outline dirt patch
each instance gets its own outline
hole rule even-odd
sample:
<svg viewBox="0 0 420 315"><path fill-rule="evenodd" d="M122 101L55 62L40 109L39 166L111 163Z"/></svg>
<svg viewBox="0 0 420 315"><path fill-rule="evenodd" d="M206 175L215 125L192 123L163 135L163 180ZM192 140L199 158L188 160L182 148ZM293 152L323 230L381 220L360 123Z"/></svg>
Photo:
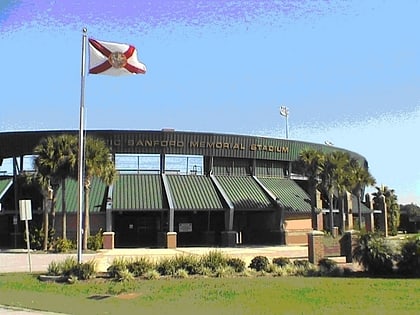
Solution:
<svg viewBox="0 0 420 315"><path fill-rule="evenodd" d="M138 297L139 296L141 295L138 293L123 293L116 296L116 297L120 299L127 300L133 299Z"/></svg>

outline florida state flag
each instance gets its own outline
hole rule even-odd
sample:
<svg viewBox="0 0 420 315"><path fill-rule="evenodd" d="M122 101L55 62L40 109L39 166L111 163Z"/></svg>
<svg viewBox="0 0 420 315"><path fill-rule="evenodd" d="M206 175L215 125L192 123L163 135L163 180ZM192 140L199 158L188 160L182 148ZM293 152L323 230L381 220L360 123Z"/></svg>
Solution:
<svg viewBox="0 0 420 315"><path fill-rule="evenodd" d="M89 38L89 73L92 74L115 75L113 76L136 74L144 74L146 71L146 66L138 60L136 48L133 45L101 41Z"/></svg>

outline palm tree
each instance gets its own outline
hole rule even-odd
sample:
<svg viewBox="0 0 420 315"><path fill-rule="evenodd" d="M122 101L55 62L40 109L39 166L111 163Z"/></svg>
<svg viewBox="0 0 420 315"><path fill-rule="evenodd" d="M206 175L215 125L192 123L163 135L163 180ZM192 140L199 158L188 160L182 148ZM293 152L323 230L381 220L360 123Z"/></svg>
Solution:
<svg viewBox="0 0 420 315"><path fill-rule="evenodd" d="M348 154L339 151L335 151L330 153L325 154L324 158L321 164L321 170L320 174L321 182L321 186L325 193L328 197L329 202L330 222L330 231L333 232L334 224L333 208L334 208L334 194L336 191L338 195L346 190L345 189L344 179L346 175L346 167L348 160Z"/></svg>
<svg viewBox="0 0 420 315"><path fill-rule="evenodd" d="M366 167L361 166L359 162L356 159L352 158L349 164L349 176L347 177L349 190L357 197L358 205L358 227L361 231L361 198L364 187L368 186L375 185L375 178L371 175Z"/></svg>
<svg viewBox="0 0 420 315"><path fill-rule="evenodd" d="M316 198L316 192L318 184L320 172L321 168L320 169L321 162L323 159L323 153L320 151L312 149L305 149L299 154L298 165L303 176L307 176L308 180L310 195L311 206L312 222L312 229L318 229L316 217L316 206L315 202Z"/></svg>
<svg viewBox="0 0 420 315"><path fill-rule="evenodd" d="M84 189L85 193L84 212L84 224L83 245L83 249L87 250L87 241L90 234L89 194L91 182L93 177L98 177L108 185L112 183L116 175L115 165L110 157L110 151L106 144L103 140L87 137L86 140L85 156L84 175Z"/></svg>
<svg viewBox="0 0 420 315"><path fill-rule="evenodd" d="M67 225L66 216L66 205L65 200L66 191L65 182L68 177L75 177L75 167L77 159L77 137L70 135L59 135L61 136L51 137L41 140L40 144L34 148L34 152L37 156L35 160L35 164L39 178L43 182L48 181L51 186L53 191L51 208L52 222L52 228L55 229L55 209L56 197L59 186L61 185L62 189L62 235L63 239L66 239L66 229Z"/></svg>

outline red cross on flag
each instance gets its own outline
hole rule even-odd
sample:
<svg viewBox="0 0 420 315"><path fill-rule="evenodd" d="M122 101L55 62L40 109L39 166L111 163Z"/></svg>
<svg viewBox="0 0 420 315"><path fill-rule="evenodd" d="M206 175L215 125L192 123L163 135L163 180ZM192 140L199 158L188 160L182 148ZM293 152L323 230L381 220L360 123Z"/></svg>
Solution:
<svg viewBox="0 0 420 315"><path fill-rule="evenodd" d="M89 74L99 74L119 76L119 75L142 74L146 73L146 66L138 60L136 48L133 45L110 42L100 41L90 38L89 39Z"/></svg>

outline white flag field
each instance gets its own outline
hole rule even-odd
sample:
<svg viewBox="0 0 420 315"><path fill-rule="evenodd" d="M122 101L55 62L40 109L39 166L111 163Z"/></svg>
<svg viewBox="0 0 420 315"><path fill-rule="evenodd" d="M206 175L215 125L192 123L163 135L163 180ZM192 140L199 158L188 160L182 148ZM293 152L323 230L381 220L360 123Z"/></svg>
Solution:
<svg viewBox="0 0 420 315"><path fill-rule="evenodd" d="M145 74L146 70L146 66L138 60L137 50L133 45L111 42L101 41L89 38L89 74L97 74L117 76L139 74Z"/></svg>

